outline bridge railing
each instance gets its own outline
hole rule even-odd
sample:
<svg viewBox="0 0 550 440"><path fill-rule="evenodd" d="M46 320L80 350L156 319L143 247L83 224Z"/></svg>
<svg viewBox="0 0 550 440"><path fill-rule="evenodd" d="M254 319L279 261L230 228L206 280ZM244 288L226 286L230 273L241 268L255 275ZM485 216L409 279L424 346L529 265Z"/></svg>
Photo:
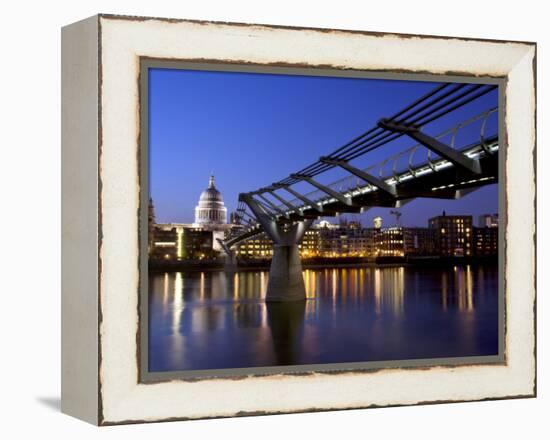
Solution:
<svg viewBox="0 0 550 440"><path fill-rule="evenodd" d="M491 154L493 150L487 143L488 139L495 137L498 125L498 108L491 108L442 132L434 137L454 149L461 150L473 144L478 144L484 153ZM428 166L435 171L436 165L443 158L418 142L402 151L392 155L385 159L362 170L385 180L392 179L396 181L410 173L411 177L416 177L416 172L424 166ZM327 185L330 188L343 194L348 194L361 190L366 191L376 189L356 176L348 175ZM303 195L308 199L320 203L332 198L320 190L315 190ZM291 204L297 207L301 207L305 204L297 198L290 200ZM289 208L280 203L275 206L286 212Z"/></svg>

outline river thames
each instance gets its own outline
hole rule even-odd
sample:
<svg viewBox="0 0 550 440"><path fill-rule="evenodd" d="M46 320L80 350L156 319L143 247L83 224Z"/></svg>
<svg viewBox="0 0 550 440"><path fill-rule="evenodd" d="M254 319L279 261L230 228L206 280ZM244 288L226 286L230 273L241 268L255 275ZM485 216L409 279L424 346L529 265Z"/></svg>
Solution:
<svg viewBox="0 0 550 440"><path fill-rule="evenodd" d="M324 268L303 270L307 301L288 304L268 304L264 302L268 278L268 271L246 271L229 274L220 271L149 273L149 372L297 365L494 355L498 355L498 270L496 264L439 267L410 266L406 267Z"/></svg>

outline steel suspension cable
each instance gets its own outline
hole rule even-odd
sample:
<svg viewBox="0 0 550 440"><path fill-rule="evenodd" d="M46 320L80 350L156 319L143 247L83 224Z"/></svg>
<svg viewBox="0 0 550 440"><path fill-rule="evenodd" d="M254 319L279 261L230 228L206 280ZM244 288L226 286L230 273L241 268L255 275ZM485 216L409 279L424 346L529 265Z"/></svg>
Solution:
<svg viewBox="0 0 550 440"><path fill-rule="evenodd" d="M400 124L411 125L425 125L437 119L495 89L497 86L492 85L485 88L481 85L475 85L456 95L452 95L465 88L467 84L452 85L450 89L432 99L419 108L413 109L449 86L451 84L443 84L415 101L388 119ZM400 137L403 134L390 132L379 127L374 127L331 153L328 157L345 160L351 160ZM335 166L318 161L298 172L311 178ZM287 185L298 183L300 179L288 177L277 183ZM414 111L408 115L401 118L396 122L395 119L414 109ZM410 121L412 116L418 116ZM483 88L476 93L471 93Z"/></svg>
<svg viewBox="0 0 550 440"><path fill-rule="evenodd" d="M335 158L336 154L345 150L348 148L353 147L356 142L361 141L361 143L366 142L383 133L385 130L379 127L373 127L332 152L328 157ZM391 117L392 120L402 115L446 88L450 86L450 84L446 83L436 87L431 91L416 100ZM451 90L437 97L429 103L416 110L415 113L445 98L457 90L465 85L460 84L452 86ZM312 167L318 163L315 163L299 171L299 174L308 173ZM362 139L369 135L372 135L367 138Z"/></svg>

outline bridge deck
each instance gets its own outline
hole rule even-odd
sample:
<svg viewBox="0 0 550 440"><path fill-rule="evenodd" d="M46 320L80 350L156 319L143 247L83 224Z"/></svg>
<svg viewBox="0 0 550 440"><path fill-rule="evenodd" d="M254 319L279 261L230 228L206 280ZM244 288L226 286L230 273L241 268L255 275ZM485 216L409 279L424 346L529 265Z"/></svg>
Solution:
<svg viewBox="0 0 550 440"><path fill-rule="evenodd" d="M284 204L276 205L277 210L273 210L273 219L280 223L286 223L346 213L357 213L371 207L395 207L406 201L416 198L431 198L454 199L462 196L473 189L489 184L498 182L499 156L498 136L485 139L484 146L479 143L464 148L458 151L473 159L478 159L482 170L481 174L477 174L458 168L450 161L440 158L425 162L385 178L384 182L396 188L396 195L389 194L368 183L341 193L351 199L351 204L345 204L333 197L328 196L318 197L324 193L318 191L311 193L319 195L311 200L321 207L321 212L316 208L297 199L290 200L290 204L297 208L291 210ZM226 240L225 244L230 247L255 236L263 232L261 225L257 224L248 227L237 235ZM306 197L311 199L311 194L306 194Z"/></svg>

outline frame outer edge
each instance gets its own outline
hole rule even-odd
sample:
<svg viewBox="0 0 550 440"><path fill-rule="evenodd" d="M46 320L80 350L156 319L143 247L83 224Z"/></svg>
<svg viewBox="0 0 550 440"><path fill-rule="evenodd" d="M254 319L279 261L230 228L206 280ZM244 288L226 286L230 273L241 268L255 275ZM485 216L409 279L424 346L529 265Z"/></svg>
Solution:
<svg viewBox="0 0 550 440"><path fill-rule="evenodd" d="M150 422L157 421L180 420L184 420L189 418L183 417L154 418L148 419L138 418L134 419L127 417L120 420L107 416L107 420L100 420L100 423L106 425L127 423ZM510 395L488 398L457 400L422 401L412 404L441 403L446 402L490 400L497 400L505 398L518 398L533 397L536 392L536 388L533 394L518 393L514 395ZM273 413L279 413L278 411L268 412L257 411L253 413L240 411L240 412L231 416L254 415ZM282 413L293 412L302 412L306 411L319 410L319 407L295 411L281 411ZM225 417L222 414L209 417L196 417L198 418ZM323 410L329 410L340 409L342 408L323 408ZM101 142L101 128L99 128L99 138ZM101 81L99 81L100 86L99 91L101 99ZM98 187L101 192L101 182L98 182ZM113 18L108 16L101 16L100 19L103 18ZM101 325L101 317L98 315L98 321ZM97 274L101 275L101 270L99 267ZM379 405L372 405L364 407L374 407ZM394 405L382 405L385 406L396 406ZM101 214L101 207L99 207L99 211ZM97 362L102 362L99 358ZM98 228L102 228L100 224ZM530 42L525 45L530 45ZM404 405L411 405L408 403Z"/></svg>
<svg viewBox="0 0 550 440"><path fill-rule="evenodd" d="M62 163L62 278L61 371L61 412L96 425L99 421L98 368L99 359L98 332L98 294L99 290L98 269L99 218L98 155L99 112L98 103L98 16L93 16L62 28L61 36L62 56L61 64L62 78L62 113L61 117Z"/></svg>

